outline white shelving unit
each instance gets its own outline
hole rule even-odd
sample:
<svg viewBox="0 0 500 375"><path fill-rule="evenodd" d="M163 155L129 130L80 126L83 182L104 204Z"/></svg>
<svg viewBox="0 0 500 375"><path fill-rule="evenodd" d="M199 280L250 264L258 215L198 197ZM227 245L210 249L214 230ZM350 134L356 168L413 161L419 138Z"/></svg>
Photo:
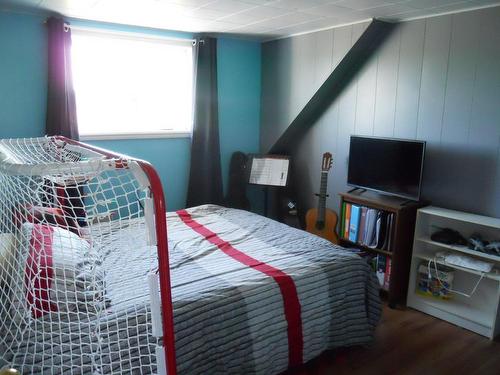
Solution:
<svg viewBox="0 0 500 375"><path fill-rule="evenodd" d="M500 240L500 219L477 215L430 206L418 210L416 223L407 302L408 306L473 331L492 339L500 334L500 256L491 255L472 250L465 246L448 245L437 242L431 240L431 234L441 228L450 228L458 231L466 238L475 233L480 233L485 240ZM434 260L437 252L461 253L466 256L494 263L494 267L491 272L485 274L473 296L469 298L453 293L451 300L442 300L431 297L422 296L416 293L416 288L418 269L421 264L427 265L430 260ZM438 261L438 263L454 269L453 289L470 293L483 273L478 271L462 267L446 264Z"/></svg>

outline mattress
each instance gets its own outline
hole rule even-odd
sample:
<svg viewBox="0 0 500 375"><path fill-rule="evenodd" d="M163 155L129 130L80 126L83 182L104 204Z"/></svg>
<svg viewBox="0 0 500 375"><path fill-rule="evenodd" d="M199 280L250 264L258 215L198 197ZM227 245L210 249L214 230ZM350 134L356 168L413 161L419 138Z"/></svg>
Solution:
<svg viewBox="0 0 500 375"><path fill-rule="evenodd" d="M275 374L306 362L329 348L370 344L381 312L377 280L367 263L357 255L318 237L252 213L213 205L207 205L167 214L168 235L178 374ZM155 249L146 245L144 224L139 222L121 226L117 234L101 243L102 262L106 269L106 308L98 315L76 322L71 319L56 324L47 317L42 318L21 337L16 337L18 355L6 359L27 373L116 373L147 374L156 372L154 350L158 340L151 335L151 317L147 276L157 263ZM70 360L75 364L71 367L64 367ZM135 248L126 245L131 243L138 244Z"/></svg>

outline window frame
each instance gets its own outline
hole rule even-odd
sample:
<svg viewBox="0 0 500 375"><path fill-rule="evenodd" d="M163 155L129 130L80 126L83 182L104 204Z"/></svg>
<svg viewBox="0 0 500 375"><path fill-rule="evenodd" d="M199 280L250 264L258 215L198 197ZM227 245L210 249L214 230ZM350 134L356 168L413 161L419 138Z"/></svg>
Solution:
<svg viewBox="0 0 500 375"><path fill-rule="evenodd" d="M150 42L153 41L160 44L190 46L192 50L193 68L195 65L195 46L196 40L191 38L179 38L167 36L143 33L102 29L70 25L67 26L71 29L72 34L87 35L109 36L111 38L129 40L146 41ZM190 138L192 134L194 118L194 109L193 110L190 131L167 130L150 130L134 132L121 132L117 133L109 132L105 132L98 134L80 134L79 137L81 141L104 140L146 139L177 138ZM193 71L193 80L192 102L194 108L195 94L194 87L195 79Z"/></svg>

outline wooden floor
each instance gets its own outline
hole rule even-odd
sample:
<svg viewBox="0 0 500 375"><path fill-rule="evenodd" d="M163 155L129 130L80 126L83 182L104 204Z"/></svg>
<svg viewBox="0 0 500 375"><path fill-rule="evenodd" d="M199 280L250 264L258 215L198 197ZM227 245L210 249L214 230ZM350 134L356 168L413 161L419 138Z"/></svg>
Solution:
<svg viewBox="0 0 500 375"><path fill-rule="evenodd" d="M294 375L316 375L393 374L420 374L424 375L443 374L485 374L500 375L500 342L492 342L486 338L448 323L411 309L399 310L394 310L384 307L382 319L377 329L375 341L370 348L352 348L333 353L327 353L310 363L300 370L289 372Z"/></svg>

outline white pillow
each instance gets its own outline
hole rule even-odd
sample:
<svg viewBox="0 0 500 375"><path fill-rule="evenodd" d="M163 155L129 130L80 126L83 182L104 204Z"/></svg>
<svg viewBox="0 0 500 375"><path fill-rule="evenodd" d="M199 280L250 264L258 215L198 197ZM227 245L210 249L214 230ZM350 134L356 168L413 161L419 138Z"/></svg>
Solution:
<svg viewBox="0 0 500 375"><path fill-rule="evenodd" d="M104 301L104 277L97 254L89 243L75 234L63 228L43 224L23 223L22 228L23 239L22 252L25 266L24 275L24 285L26 304L27 309L31 311L32 317L39 318L49 312L84 312L95 311Z"/></svg>

